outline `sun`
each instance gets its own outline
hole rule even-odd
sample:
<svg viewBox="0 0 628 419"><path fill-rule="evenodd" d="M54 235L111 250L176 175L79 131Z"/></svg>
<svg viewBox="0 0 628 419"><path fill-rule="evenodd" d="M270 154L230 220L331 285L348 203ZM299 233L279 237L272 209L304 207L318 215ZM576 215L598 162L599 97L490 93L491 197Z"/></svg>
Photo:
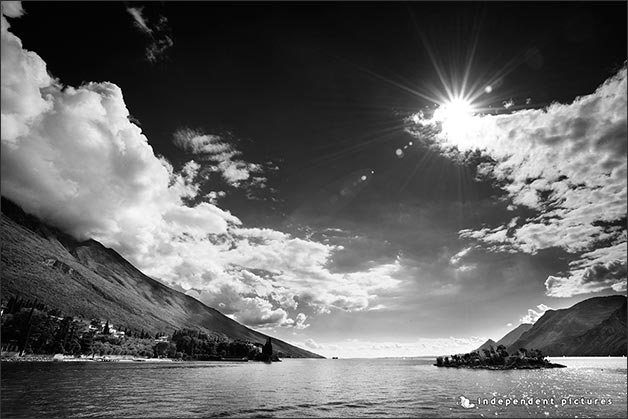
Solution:
<svg viewBox="0 0 628 419"><path fill-rule="evenodd" d="M476 121L474 117L476 113L476 109L471 101L462 97L455 97L441 103L434 112L432 120L441 124L441 133L446 139L446 141L453 144L462 145L470 138L469 134L474 128Z"/></svg>
<svg viewBox="0 0 628 419"><path fill-rule="evenodd" d="M474 112L474 108L471 102L462 98L454 98L441 105L434 113L434 119L444 123L459 124L464 123L470 119Z"/></svg>

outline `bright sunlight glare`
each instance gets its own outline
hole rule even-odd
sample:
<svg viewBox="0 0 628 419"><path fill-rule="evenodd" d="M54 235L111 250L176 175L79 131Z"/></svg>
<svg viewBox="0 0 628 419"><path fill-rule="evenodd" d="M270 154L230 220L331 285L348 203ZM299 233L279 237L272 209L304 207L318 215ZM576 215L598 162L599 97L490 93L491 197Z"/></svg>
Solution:
<svg viewBox="0 0 628 419"><path fill-rule="evenodd" d="M439 106L434 112L432 120L442 123L442 134L446 137L448 142L455 144L462 145L466 142L469 137L469 133L473 130L475 109L472 103L468 100L460 97L449 100Z"/></svg>
<svg viewBox="0 0 628 419"><path fill-rule="evenodd" d="M436 111L433 118L444 123L450 122L457 124L469 119L472 115L474 110L472 104L467 100L460 98L455 98L440 106Z"/></svg>

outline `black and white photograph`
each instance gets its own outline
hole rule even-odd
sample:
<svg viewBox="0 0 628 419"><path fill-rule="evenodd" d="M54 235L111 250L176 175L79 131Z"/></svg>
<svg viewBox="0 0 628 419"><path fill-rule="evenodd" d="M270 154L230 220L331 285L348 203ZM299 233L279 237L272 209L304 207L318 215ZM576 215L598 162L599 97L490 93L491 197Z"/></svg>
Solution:
<svg viewBox="0 0 628 419"><path fill-rule="evenodd" d="M627 291L628 1L309 1L1 1L1 43L0 418L412 417L621 418L627 417Z"/></svg>

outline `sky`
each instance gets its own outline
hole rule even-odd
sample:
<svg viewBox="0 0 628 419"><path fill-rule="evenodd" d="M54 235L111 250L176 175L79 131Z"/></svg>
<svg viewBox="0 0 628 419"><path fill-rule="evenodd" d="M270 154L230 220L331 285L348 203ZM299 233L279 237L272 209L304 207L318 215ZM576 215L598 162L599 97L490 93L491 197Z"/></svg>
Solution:
<svg viewBox="0 0 628 419"><path fill-rule="evenodd" d="M1 192L26 210L80 239L93 238L119 252L149 276L198 299L250 327L324 355L348 357L415 356L469 351L490 338L497 340L519 324L535 322L546 310L565 308L587 298L626 293L626 2L307 3L125 2L2 2L2 115Z"/></svg>

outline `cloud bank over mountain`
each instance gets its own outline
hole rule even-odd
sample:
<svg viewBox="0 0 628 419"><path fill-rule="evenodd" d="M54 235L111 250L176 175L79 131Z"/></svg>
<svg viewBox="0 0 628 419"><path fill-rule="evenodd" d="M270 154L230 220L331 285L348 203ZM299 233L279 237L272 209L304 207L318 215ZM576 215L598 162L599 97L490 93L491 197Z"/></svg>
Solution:
<svg viewBox="0 0 628 419"><path fill-rule="evenodd" d="M117 250L147 274L183 288L190 294L246 324L259 327L283 326L304 329L312 315L333 310L363 310L376 303L378 290L395 288L402 268L397 259L361 271L334 273L326 267L338 246L297 238L279 231L245 227L237 216L199 197L199 180L204 167L192 160L177 172L165 158L157 157L139 126L132 122L120 88L111 82L89 82L78 87L68 86L49 74L46 64L37 54L24 48L20 39L12 33L6 17L19 17L22 5L2 2L2 129L1 134L2 194L38 217L82 239L92 237ZM219 145L204 134L192 131L178 135L180 146L191 152L207 154L216 170L231 184L252 179L257 169L236 158L237 152L229 146L220 152ZM141 30L141 12L131 14ZM201 202L193 206L186 205L192 197Z"/></svg>

